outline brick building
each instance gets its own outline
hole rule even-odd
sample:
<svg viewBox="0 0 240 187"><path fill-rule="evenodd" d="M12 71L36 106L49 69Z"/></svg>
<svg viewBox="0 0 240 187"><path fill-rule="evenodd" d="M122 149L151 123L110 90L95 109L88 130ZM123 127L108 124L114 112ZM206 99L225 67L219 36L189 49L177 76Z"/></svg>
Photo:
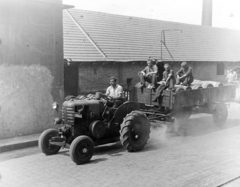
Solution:
<svg viewBox="0 0 240 187"><path fill-rule="evenodd" d="M64 36L65 82L64 80L65 91L65 95L71 94L75 95L86 92L101 90L107 87L109 83L108 78L112 75L117 76L120 84L126 85L126 78L132 78L134 85L138 80L137 73L146 66L146 60L150 56L154 59L158 59L170 63L175 71L179 69L181 61L187 61L193 68L194 77L197 79L206 80L224 81L226 68L240 68L240 31L204 26L194 25L134 17L115 15L103 13L73 9L64 10L63 16Z"/></svg>

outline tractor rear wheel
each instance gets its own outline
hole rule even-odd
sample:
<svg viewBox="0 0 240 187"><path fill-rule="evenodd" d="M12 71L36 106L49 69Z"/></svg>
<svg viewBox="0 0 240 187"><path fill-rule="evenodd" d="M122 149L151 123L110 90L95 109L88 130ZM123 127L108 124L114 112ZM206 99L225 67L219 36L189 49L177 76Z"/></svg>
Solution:
<svg viewBox="0 0 240 187"><path fill-rule="evenodd" d="M70 156L73 162L74 162L77 164L83 164L89 162L93 155L94 151L94 144L91 138L87 136L83 135L76 137L73 141L70 146Z"/></svg>
<svg viewBox="0 0 240 187"><path fill-rule="evenodd" d="M121 125L120 134L120 139L122 144L125 148L127 151L132 152L138 151L143 149L147 142L149 138L150 130L150 123L145 114L139 111L133 111L125 117Z"/></svg>

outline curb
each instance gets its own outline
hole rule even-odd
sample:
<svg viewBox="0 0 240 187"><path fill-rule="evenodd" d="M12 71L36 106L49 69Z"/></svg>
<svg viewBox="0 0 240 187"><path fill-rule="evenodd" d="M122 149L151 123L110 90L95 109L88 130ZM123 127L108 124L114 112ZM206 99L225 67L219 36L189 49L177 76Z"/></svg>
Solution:
<svg viewBox="0 0 240 187"><path fill-rule="evenodd" d="M41 134L33 134L31 135L26 136L22 136L6 139L4 139L0 140L0 153L16 150L25 148L38 146L38 139L40 135Z"/></svg>
<svg viewBox="0 0 240 187"><path fill-rule="evenodd" d="M25 142L17 143L8 145L4 145L0 147L0 153L11 151L15 150L20 149L31 147L37 146L38 144L38 140L32 140L34 141Z"/></svg>

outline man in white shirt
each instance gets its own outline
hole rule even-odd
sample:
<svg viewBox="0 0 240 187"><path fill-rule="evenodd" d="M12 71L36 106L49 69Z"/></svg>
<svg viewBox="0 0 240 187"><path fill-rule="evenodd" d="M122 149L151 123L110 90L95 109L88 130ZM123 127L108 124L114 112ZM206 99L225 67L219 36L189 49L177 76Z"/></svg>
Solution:
<svg viewBox="0 0 240 187"><path fill-rule="evenodd" d="M123 90L122 85L121 87L118 83L117 85L117 81L116 77L112 76L114 77L110 77L110 85L107 89L105 95L108 96L109 96L114 99L114 103L115 107L116 107L120 106L123 102L123 96L122 98Z"/></svg>
<svg viewBox="0 0 240 187"><path fill-rule="evenodd" d="M226 78L228 83L234 83L235 79L234 81L235 76L233 72L233 70L229 70L228 69Z"/></svg>

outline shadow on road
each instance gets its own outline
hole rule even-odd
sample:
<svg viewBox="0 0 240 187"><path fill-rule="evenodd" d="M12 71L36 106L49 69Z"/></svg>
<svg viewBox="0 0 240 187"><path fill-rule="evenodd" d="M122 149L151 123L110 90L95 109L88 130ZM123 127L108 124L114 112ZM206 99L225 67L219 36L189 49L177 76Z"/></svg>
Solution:
<svg viewBox="0 0 240 187"><path fill-rule="evenodd" d="M114 142L116 143L112 143L99 146L95 147L95 149L94 154L97 155L107 154L111 156L119 156L123 155L119 153L121 152L124 152L125 150L121 144L120 142Z"/></svg>
<svg viewBox="0 0 240 187"><path fill-rule="evenodd" d="M89 160L91 161L87 164L99 164L97 163L102 162L108 160L107 158L98 158L96 159Z"/></svg>
<svg viewBox="0 0 240 187"><path fill-rule="evenodd" d="M213 123L212 118L212 116L203 116L205 117L197 118L190 118L188 122L187 123L187 135L190 136L199 136L208 134L213 133L217 131L226 129L234 127L240 125L240 120L238 119L228 119L225 125L221 126Z"/></svg>

